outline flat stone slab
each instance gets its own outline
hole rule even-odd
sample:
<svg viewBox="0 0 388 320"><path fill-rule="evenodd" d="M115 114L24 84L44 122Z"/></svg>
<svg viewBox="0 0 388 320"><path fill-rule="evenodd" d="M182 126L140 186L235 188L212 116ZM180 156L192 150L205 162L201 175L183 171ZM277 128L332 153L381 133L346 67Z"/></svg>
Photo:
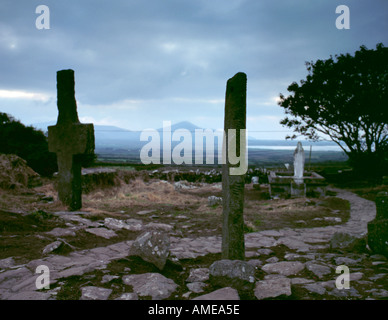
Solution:
<svg viewBox="0 0 388 320"><path fill-rule="evenodd" d="M177 288L178 286L173 280L169 279L158 273L147 273L143 274L139 274L123 276L123 282L128 285L132 286L135 293L136 293L141 297L150 296L154 300L160 300L168 298Z"/></svg>
<svg viewBox="0 0 388 320"><path fill-rule="evenodd" d="M0 269L4 269L9 268L15 265L15 261L14 261L13 257L8 257L10 258L1 259L0 262Z"/></svg>
<svg viewBox="0 0 388 320"><path fill-rule="evenodd" d="M291 296L291 280L287 278L279 278L275 279L272 279L257 281L254 293L257 299L275 298L282 295Z"/></svg>
<svg viewBox="0 0 388 320"><path fill-rule="evenodd" d="M204 282L208 280L209 280L209 268L198 268L194 269L191 269L190 272L189 276L186 280L186 282Z"/></svg>
<svg viewBox="0 0 388 320"><path fill-rule="evenodd" d="M307 262L306 264L306 268L321 279L322 278L326 275L332 274L330 273L332 272L331 268L326 265L323 265L311 262Z"/></svg>
<svg viewBox="0 0 388 320"><path fill-rule="evenodd" d="M240 298L237 290L229 287L227 287L211 292L211 293L199 296L191 300L240 300Z"/></svg>
<svg viewBox="0 0 388 320"><path fill-rule="evenodd" d="M112 289L103 288L92 286L87 286L89 287L85 287L81 288L82 295L80 299L81 300L107 300L111 293L112 293Z"/></svg>
<svg viewBox="0 0 388 320"><path fill-rule="evenodd" d="M326 289L321 284L317 283L311 283L309 284L305 284L303 287L310 292L315 293L321 295L325 294L326 293Z"/></svg>
<svg viewBox="0 0 388 320"><path fill-rule="evenodd" d="M87 231L85 232L91 233L97 236L102 237L106 239L109 239L118 235L112 230L111 230L104 228L88 228L84 230Z"/></svg>
<svg viewBox="0 0 388 320"><path fill-rule="evenodd" d="M281 261L283 262L271 263L267 264L262 267L262 270L268 273L274 273L286 276L293 275L295 275L300 272L305 268L305 264L298 261Z"/></svg>

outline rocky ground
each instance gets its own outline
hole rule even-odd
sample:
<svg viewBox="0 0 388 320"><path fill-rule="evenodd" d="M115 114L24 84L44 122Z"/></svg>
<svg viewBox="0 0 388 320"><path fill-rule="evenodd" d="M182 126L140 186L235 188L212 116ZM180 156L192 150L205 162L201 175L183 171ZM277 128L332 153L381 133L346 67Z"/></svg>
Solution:
<svg viewBox="0 0 388 320"><path fill-rule="evenodd" d="M6 210L2 214L3 229L0 239L2 245L0 260L0 299L114 300L163 299L176 300L199 299L250 299L343 300L388 299L388 260L383 256L370 253L366 246L367 223L374 218L376 211L374 203L345 190L331 190L332 195L324 199L294 199L274 201L260 198L263 194L248 186L246 208L246 261L237 265L229 261L221 261L220 204L209 203L208 196L219 197L219 184L203 185L184 183L180 185L168 182L158 181L145 186L140 183L107 193L96 192L84 197L84 211L68 212L56 202L52 186L43 186L26 195L26 209L16 214L8 197ZM50 288L37 289L37 266L46 265L50 273ZM341 274L336 267L346 265L350 272L350 289L338 289L335 282ZM340 200L351 203L349 212ZM150 251L149 255L139 256L139 247L142 252ZM33 214L26 214L39 207Z"/></svg>

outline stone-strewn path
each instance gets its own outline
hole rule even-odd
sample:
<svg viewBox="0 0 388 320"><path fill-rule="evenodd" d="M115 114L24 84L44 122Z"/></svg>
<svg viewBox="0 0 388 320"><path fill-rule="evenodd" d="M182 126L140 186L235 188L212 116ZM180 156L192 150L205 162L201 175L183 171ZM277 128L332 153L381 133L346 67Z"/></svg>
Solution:
<svg viewBox="0 0 388 320"><path fill-rule="evenodd" d="M334 189L337 193L337 197L347 200L351 203L351 215L347 223L333 226L314 228L292 229L288 228L279 230L269 230L247 234L245 237L245 244L248 257L251 251L256 248L265 247L270 247L282 244L290 248L302 252L311 252L315 250L328 248L331 237L337 232L347 233L354 236L359 237L367 233L367 223L375 218L376 210L375 204L371 201L362 198L350 192L338 189ZM221 251L221 237L206 237L193 239L187 238L173 238L171 252L180 259L189 258L194 258L201 255L209 253L217 253Z"/></svg>
<svg viewBox="0 0 388 320"><path fill-rule="evenodd" d="M334 299L347 298L363 299L368 298L377 299L388 298L387 288L375 282L384 279L387 284L388 262L382 255L352 254L345 256L333 253L321 253L319 250L328 248L333 235L338 232L345 233L358 237L365 235L367 231L367 223L375 217L375 204L352 193L342 190L335 190L338 196L351 202L351 214L348 222L344 224L319 228L269 230L247 234L245 238L246 243L246 256L249 262L266 273L263 279L256 281L255 296L260 299L291 295L291 287L295 290L301 290L316 297L327 294ZM108 246L73 252L66 256L50 255L44 258L31 261L25 265L15 266L12 258L0 260L0 300L15 299L21 300L34 299L54 299L59 288L46 291L37 291L35 282L38 276L35 272L37 265L45 265L49 267L51 284L75 275L81 275L97 269L104 270L111 261L127 257L133 241L125 241ZM171 253L179 259L189 259L221 251L221 237L200 237L195 239L171 237ZM352 288L348 290L339 290L335 288L335 268L339 265L346 265L350 267ZM87 286L83 299L108 299L110 290ZM205 299L235 299L239 297L236 290L230 289L218 290L203 297ZM181 297L189 299L191 292L199 292L207 285L203 282L193 280L192 284L189 280L187 293ZM168 297L175 289L175 284L169 279L165 279L166 285L163 296L154 296L155 299ZM273 256L273 248L281 244L291 250L282 256ZM150 289L142 287L136 293L125 293L121 299L137 299L142 292ZM223 296L219 293L229 292L230 296ZM360 266L370 265L366 269ZM156 274L148 274L149 278ZM124 282L131 280L126 278ZM375 272L377 266L379 271Z"/></svg>

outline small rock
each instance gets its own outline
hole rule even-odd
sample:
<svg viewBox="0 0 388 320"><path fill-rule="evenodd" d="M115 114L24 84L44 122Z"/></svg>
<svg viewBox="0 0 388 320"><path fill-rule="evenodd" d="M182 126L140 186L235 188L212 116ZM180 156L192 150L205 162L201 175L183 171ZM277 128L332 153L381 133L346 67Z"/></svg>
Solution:
<svg viewBox="0 0 388 320"><path fill-rule="evenodd" d="M261 255L269 255L274 252L270 249L264 248L260 249L258 249L257 252Z"/></svg>
<svg viewBox="0 0 388 320"><path fill-rule="evenodd" d="M261 300L267 298L275 298L282 295L291 296L291 283L290 279L282 277L282 278L263 280L257 282L255 288L254 293L257 299Z"/></svg>
<svg viewBox="0 0 388 320"><path fill-rule="evenodd" d="M248 258L256 257L260 255L256 252L252 251L246 251L245 253L245 257Z"/></svg>
<svg viewBox="0 0 388 320"><path fill-rule="evenodd" d="M57 237L66 236L76 236L76 233L72 230L64 228L54 228L54 229L48 232L46 232L46 234Z"/></svg>
<svg viewBox="0 0 388 320"><path fill-rule="evenodd" d="M118 235L112 230L111 230L101 227L103 228L90 228L84 229L86 232L91 233L97 236L102 237L106 239L109 239L113 237L115 237Z"/></svg>
<svg viewBox="0 0 388 320"><path fill-rule="evenodd" d="M384 255L378 254L373 254L375 255L371 255L370 258L373 260L385 261L388 260Z"/></svg>
<svg viewBox="0 0 388 320"><path fill-rule="evenodd" d="M156 223L152 222L145 225L145 229L162 230L168 232L172 230L173 228L173 226L168 224L160 223Z"/></svg>
<svg viewBox="0 0 388 320"><path fill-rule="evenodd" d="M138 300L138 295L135 293L125 293L123 294L119 297L114 300Z"/></svg>
<svg viewBox="0 0 388 320"><path fill-rule="evenodd" d="M340 265L353 266L358 264L358 262L356 260L345 257L339 257L335 258L335 261L338 266Z"/></svg>
<svg viewBox="0 0 388 320"><path fill-rule="evenodd" d="M342 219L338 217L324 217L324 220L327 221L336 222L340 222L338 223L342 222Z"/></svg>
<svg viewBox="0 0 388 320"><path fill-rule="evenodd" d="M253 259L249 260L246 262L256 268L260 267L261 265L262 267L263 262L261 260L257 259Z"/></svg>
<svg viewBox="0 0 388 320"><path fill-rule="evenodd" d="M134 291L141 297L145 297L148 296L155 300L167 299L178 287L173 280L169 279L158 273L147 273L143 274L138 274L123 276L123 282L128 285L132 286Z"/></svg>
<svg viewBox="0 0 388 320"><path fill-rule="evenodd" d="M358 239L346 233L336 232L332 237L330 241L330 248L333 249L343 249L347 247L352 245Z"/></svg>
<svg viewBox="0 0 388 320"><path fill-rule="evenodd" d="M291 278L290 281L291 279L291 284L293 285L304 284L313 282L313 280L302 278Z"/></svg>
<svg viewBox="0 0 388 320"><path fill-rule="evenodd" d="M143 222L141 220L135 219L127 219L126 222L126 229L130 231L135 231L133 232L142 231L143 229Z"/></svg>
<svg viewBox="0 0 388 320"><path fill-rule="evenodd" d="M208 198L208 206L212 206L221 205L222 203L222 197L210 196Z"/></svg>
<svg viewBox="0 0 388 320"><path fill-rule="evenodd" d="M128 225L122 220L111 218L105 218L104 223L104 224L107 228L115 230L119 230L124 228Z"/></svg>
<svg viewBox="0 0 388 320"><path fill-rule="evenodd" d="M320 294L318 295L322 295L326 293L326 289L323 286L318 283L310 283L312 284L307 284L303 286L306 289L310 292Z"/></svg>
<svg viewBox="0 0 388 320"><path fill-rule="evenodd" d="M226 287L212 292L208 294L196 297L192 300L211 300L209 301L218 300L240 300L237 290L230 287Z"/></svg>
<svg viewBox="0 0 388 320"><path fill-rule="evenodd" d="M189 290L195 293L200 293L204 291L204 289L207 285L206 283L202 282L190 282L192 283L188 283L187 286Z"/></svg>
<svg viewBox="0 0 388 320"><path fill-rule="evenodd" d="M209 269L207 268L197 268L195 269L191 269L190 272L189 276L186 280L186 282L204 282L208 280L209 280Z"/></svg>
<svg viewBox="0 0 388 320"><path fill-rule="evenodd" d="M108 275L104 275L102 278L101 284L102 283L107 283L115 279L118 279L119 277L120 276Z"/></svg>
<svg viewBox="0 0 388 320"><path fill-rule="evenodd" d="M311 262L307 262L306 265L307 269L320 278L320 279L327 275L331 273L331 268L327 266L322 265Z"/></svg>
<svg viewBox="0 0 388 320"><path fill-rule="evenodd" d="M284 262L271 263L267 264L262 267L262 270L268 273L275 273L280 274L285 276L294 275L298 273L304 269L305 265L302 263L298 261L282 261Z"/></svg>
<svg viewBox="0 0 388 320"><path fill-rule="evenodd" d="M273 257L269 258L265 261L268 263L275 263L279 261L280 260L276 257Z"/></svg>
<svg viewBox="0 0 388 320"><path fill-rule="evenodd" d="M112 291L112 289L103 288L92 286L87 286L89 287L85 287L81 288L82 295L80 299L81 300L107 300L110 295Z"/></svg>
<svg viewBox="0 0 388 320"><path fill-rule="evenodd" d="M145 215L155 212L155 210L145 210L137 212L138 215Z"/></svg>
<svg viewBox="0 0 388 320"><path fill-rule="evenodd" d="M210 280L213 285L224 287L229 286L233 287L237 289L246 290L253 288L255 280L255 268L251 265L244 261L236 260L220 260L215 262L210 266L209 270Z"/></svg>
<svg viewBox="0 0 388 320"><path fill-rule="evenodd" d="M363 278L364 276L364 274L360 272L351 272L349 275L349 280L352 281L357 281Z"/></svg>

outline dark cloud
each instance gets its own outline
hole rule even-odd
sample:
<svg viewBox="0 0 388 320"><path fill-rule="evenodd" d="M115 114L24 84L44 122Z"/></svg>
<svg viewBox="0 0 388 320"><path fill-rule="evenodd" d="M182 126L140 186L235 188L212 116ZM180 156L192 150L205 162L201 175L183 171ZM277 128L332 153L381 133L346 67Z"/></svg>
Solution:
<svg viewBox="0 0 388 320"><path fill-rule="evenodd" d="M20 90L45 93L55 97L55 74L58 69L71 68L76 71L77 98L88 110L99 109L92 116L98 121L105 117L114 120L114 113L124 116L126 104L129 112L133 112L132 105L123 101L133 100L142 101L141 108L136 108L136 115L145 127L150 116L159 117L174 112L177 120L213 119L198 125L205 125L223 116L222 102L214 108L215 104L206 100L223 99L226 80L237 72L242 71L248 74L248 97L253 102L247 111L253 120L262 117L282 117L282 112L273 98L281 92L285 94L288 85L305 77L304 61L324 59L335 53L353 53L363 44L373 49L378 42L387 43L387 20L388 4L386 0L368 2L360 0L298 1L216 0L118 0L114 1L70 0L48 0L44 2L50 9L51 30L39 30L35 28L36 8L42 1L18 0L2 0L0 14L0 59L1 63L0 90ZM349 5L351 15L351 30L337 30L335 26L335 8L341 4ZM28 103L24 101L14 108L22 114ZM46 114L55 114L55 98L50 104L51 111ZM30 114L26 109L25 117Z"/></svg>

